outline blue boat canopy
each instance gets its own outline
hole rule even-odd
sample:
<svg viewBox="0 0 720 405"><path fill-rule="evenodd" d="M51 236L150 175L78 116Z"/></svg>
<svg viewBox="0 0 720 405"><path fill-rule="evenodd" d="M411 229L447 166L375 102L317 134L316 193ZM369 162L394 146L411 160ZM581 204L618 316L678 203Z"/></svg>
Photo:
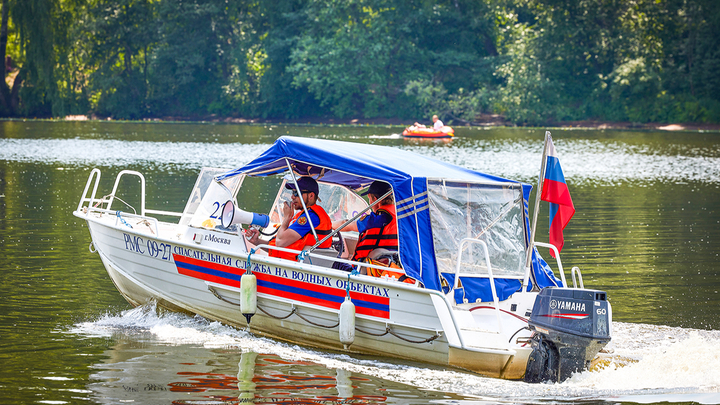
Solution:
<svg viewBox="0 0 720 405"><path fill-rule="evenodd" d="M318 139L283 136L261 155L244 166L218 176L216 180L220 181L237 175L264 176L285 173L291 168L296 175L309 175L323 182L346 186L357 192L367 187L375 180L385 181L392 186L397 210L400 258L407 275L422 282L427 289L443 290L444 280L453 285L457 268L465 290L457 300L467 302L488 301L488 260L483 250L488 249L500 300L520 289L524 271L525 253L528 245L529 225L527 218L527 200L532 187L526 184L482 173L396 148L367 144ZM534 282L540 287L560 284L546 265L534 250Z"/></svg>

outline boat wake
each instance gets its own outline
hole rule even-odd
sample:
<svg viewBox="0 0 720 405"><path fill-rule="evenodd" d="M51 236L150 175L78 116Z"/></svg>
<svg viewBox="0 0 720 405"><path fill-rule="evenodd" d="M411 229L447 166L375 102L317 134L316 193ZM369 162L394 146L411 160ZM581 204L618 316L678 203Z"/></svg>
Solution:
<svg viewBox="0 0 720 405"><path fill-rule="evenodd" d="M394 133L393 134L387 135L372 135L367 138L371 139L403 139L403 138L402 134Z"/></svg>
<svg viewBox="0 0 720 405"><path fill-rule="evenodd" d="M557 384L535 384L486 378L458 370L426 367L383 359L370 359L311 349L256 336L246 331L233 328L197 316L193 317L175 313L159 312L153 303L117 314L107 314L95 320L76 324L68 332L86 337L127 338L157 345L191 345L211 349L220 348L245 352L271 353L289 361L311 362L332 369L341 369L413 386L418 388L481 398L495 402L520 402L531 403L551 401L567 402L597 400L646 403L651 402L693 402L707 404L720 403L720 354L716 349L720 343L720 331L707 331L641 324L613 323L614 336L601 358L589 371L575 374L565 382Z"/></svg>

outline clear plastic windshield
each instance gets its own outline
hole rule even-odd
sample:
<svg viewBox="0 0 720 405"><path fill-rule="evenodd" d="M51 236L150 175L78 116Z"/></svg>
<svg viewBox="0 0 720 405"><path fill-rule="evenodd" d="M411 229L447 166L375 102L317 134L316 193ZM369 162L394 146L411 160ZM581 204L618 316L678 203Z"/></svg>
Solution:
<svg viewBox="0 0 720 405"><path fill-rule="evenodd" d="M211 168L203 168L197 179L186 205L180 223L182 225L187 225L212 228L219 223L219 214L221 210L221 206L234 194L241 185L245 176L240 176L223 180L224 187L219 186L214 179L218 175L227 172L227 169Z"/></svg>
<svg viewBox="0 0 720 405"><path fill-rule="evenodd" d="M455 273L461 241L466 238L478 239L487 243L492 271L495 277L510 278L520 278L524 276L525 249L522 190L520 185L510 184L496 185L428 180L428 191L433 237L437 263L441 272ZM479 243L465 243L463 247L460 268L460 274L467 276L488 276L484 250Z"/></svg>
<svg viewBox="0 0 720 405"><path fill-rule="evenodd" d="M204 228L213 229L221 223L220 218L223 207L228 200L232 200L233 196L240 187L245 176L240 176L228 178L219 183L214 180L214 176L218 174L212 170L203 170L196 183L187 205L185 214L191 211L194 211L189 225L198 228ZM201 203L196 203L199 198Z"/></svg>

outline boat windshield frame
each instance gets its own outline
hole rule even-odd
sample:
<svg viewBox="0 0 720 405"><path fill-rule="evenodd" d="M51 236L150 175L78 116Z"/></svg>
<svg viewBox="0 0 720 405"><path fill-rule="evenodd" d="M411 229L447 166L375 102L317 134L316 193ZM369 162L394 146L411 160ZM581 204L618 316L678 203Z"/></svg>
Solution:
<svg viewBox="0 0 720 405"><path fill-rule="evenodd" d="M219 173L227 172L227 169L214 168L210 167L203 167L201 170L191 191L182 214L179 224L199 228L215 229L216 225L220 224L220 214L225 203L229 200L234 200L239 190L243 184L246 176L242 175L232 178L225 179L220 182L216 179Z"/></svg>

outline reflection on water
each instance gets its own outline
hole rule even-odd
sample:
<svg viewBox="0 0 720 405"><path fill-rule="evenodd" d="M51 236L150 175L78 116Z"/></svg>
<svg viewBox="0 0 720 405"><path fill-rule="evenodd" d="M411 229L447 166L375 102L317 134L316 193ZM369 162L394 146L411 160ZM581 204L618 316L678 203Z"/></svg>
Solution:
<svg viewBox="0 0 720 405"><path fill-rule="evenodd" d="M191 404L328 404L352 403L363 404L398 403L392 398L381 394L388 391L375 378L358 376L344 369L331 370L309 362L285 360L271 353L262 354L237 348L214 349L208 350L202 347L185 346L164 347L164 352L149 356L144 349L133 348L131 343L121 343L112 347L110 354L118 352L140 354L136 358L95 366L101 370L91 377L101 381L88 386L99 403L113 404L117 402ZM421 399L425 402L430 399L461 398L441 394L429 395L416 389L395 383L392 396L404 392L403 397ZM181 358L189 361L180 363Z"/></svg>
<svg viewBox="0 0 720 405"><path fill-rule="evenodd" d="M121 403L222 403L226 397L234 404L249 398L254 384L254 401L282 398L317 403L326 397L393 403L503 402L522 403L566 402L679 402L720 403L720 373L717 347L720 342L720 279L717 267L720 236L720 139L718 134L602 131L557 131L553 133L577 211L565 232L566 243L562 253L564 267L580 266L587 287L607 290L614 309L614 334L605 368L576 376L562 384L534 386L518 382L486 379L467 373L378 358L355 357L281 344L201 319L169 314L157 316L153 307L131 310L111 283L97 256L88 252L89 237L86 226L72 215L92 166L103 169L102 190L110 190L115 176L122 168L143 171L147 180L148 208L181 211L200 166L234 167L253 159L282 134L373 143L403 148L497 175L535 183L544 130L533 129L457 129L456 138L446 142L408 141L394 135L402 128L109 123L0 122L0 359L0 403ZM276 192L249 180L246 185L257 198L249 211L264 212ZM547 237L547 207L542 207L538 225L540 240Z"/></svg>
<svg viewBox="0 0 720 405"><path fill-rule="evenodd" d="M454 370L407 364L386 359L371 359L317 351L253 336L245 332L195 318L169 313L157 315L153 306L148 305L116 315L107 315L96 321L77 324L68 333L80 336L111 336L116 343L106 351L106 360L93 366L95 371L87 388L100 403L134 400L145 404L155 399L163 403L240 403L252 399L253 403L321 404L330 403L412 403L482 401L518 403L600 401L651 395L658 399L687 396L685 400L706 403L720 403L720 355L715 349L720 342L720 331L705 331L636 324L614 323L614 336L602 363L592 370L577 374L561 384L534 384L485 378Z"/></svg>
<svg viewBox="0 0 720 405"><path fill-rule="evenodd" d="M342 404L421 403L464 399L459 395L425 390L348 370L340 355L333 365L322 365L306 359L323 358L318 353L252 336L240 331L196 318L173 314L157 315L152 305L128 311L118 316L106 316L95 322L85 322L74 326L69 333L81 336L111 336L115 342L105 353L106 360L92 366L94 370L87 388L98 403L115 404L119 402L188 404Z"/></svg>

